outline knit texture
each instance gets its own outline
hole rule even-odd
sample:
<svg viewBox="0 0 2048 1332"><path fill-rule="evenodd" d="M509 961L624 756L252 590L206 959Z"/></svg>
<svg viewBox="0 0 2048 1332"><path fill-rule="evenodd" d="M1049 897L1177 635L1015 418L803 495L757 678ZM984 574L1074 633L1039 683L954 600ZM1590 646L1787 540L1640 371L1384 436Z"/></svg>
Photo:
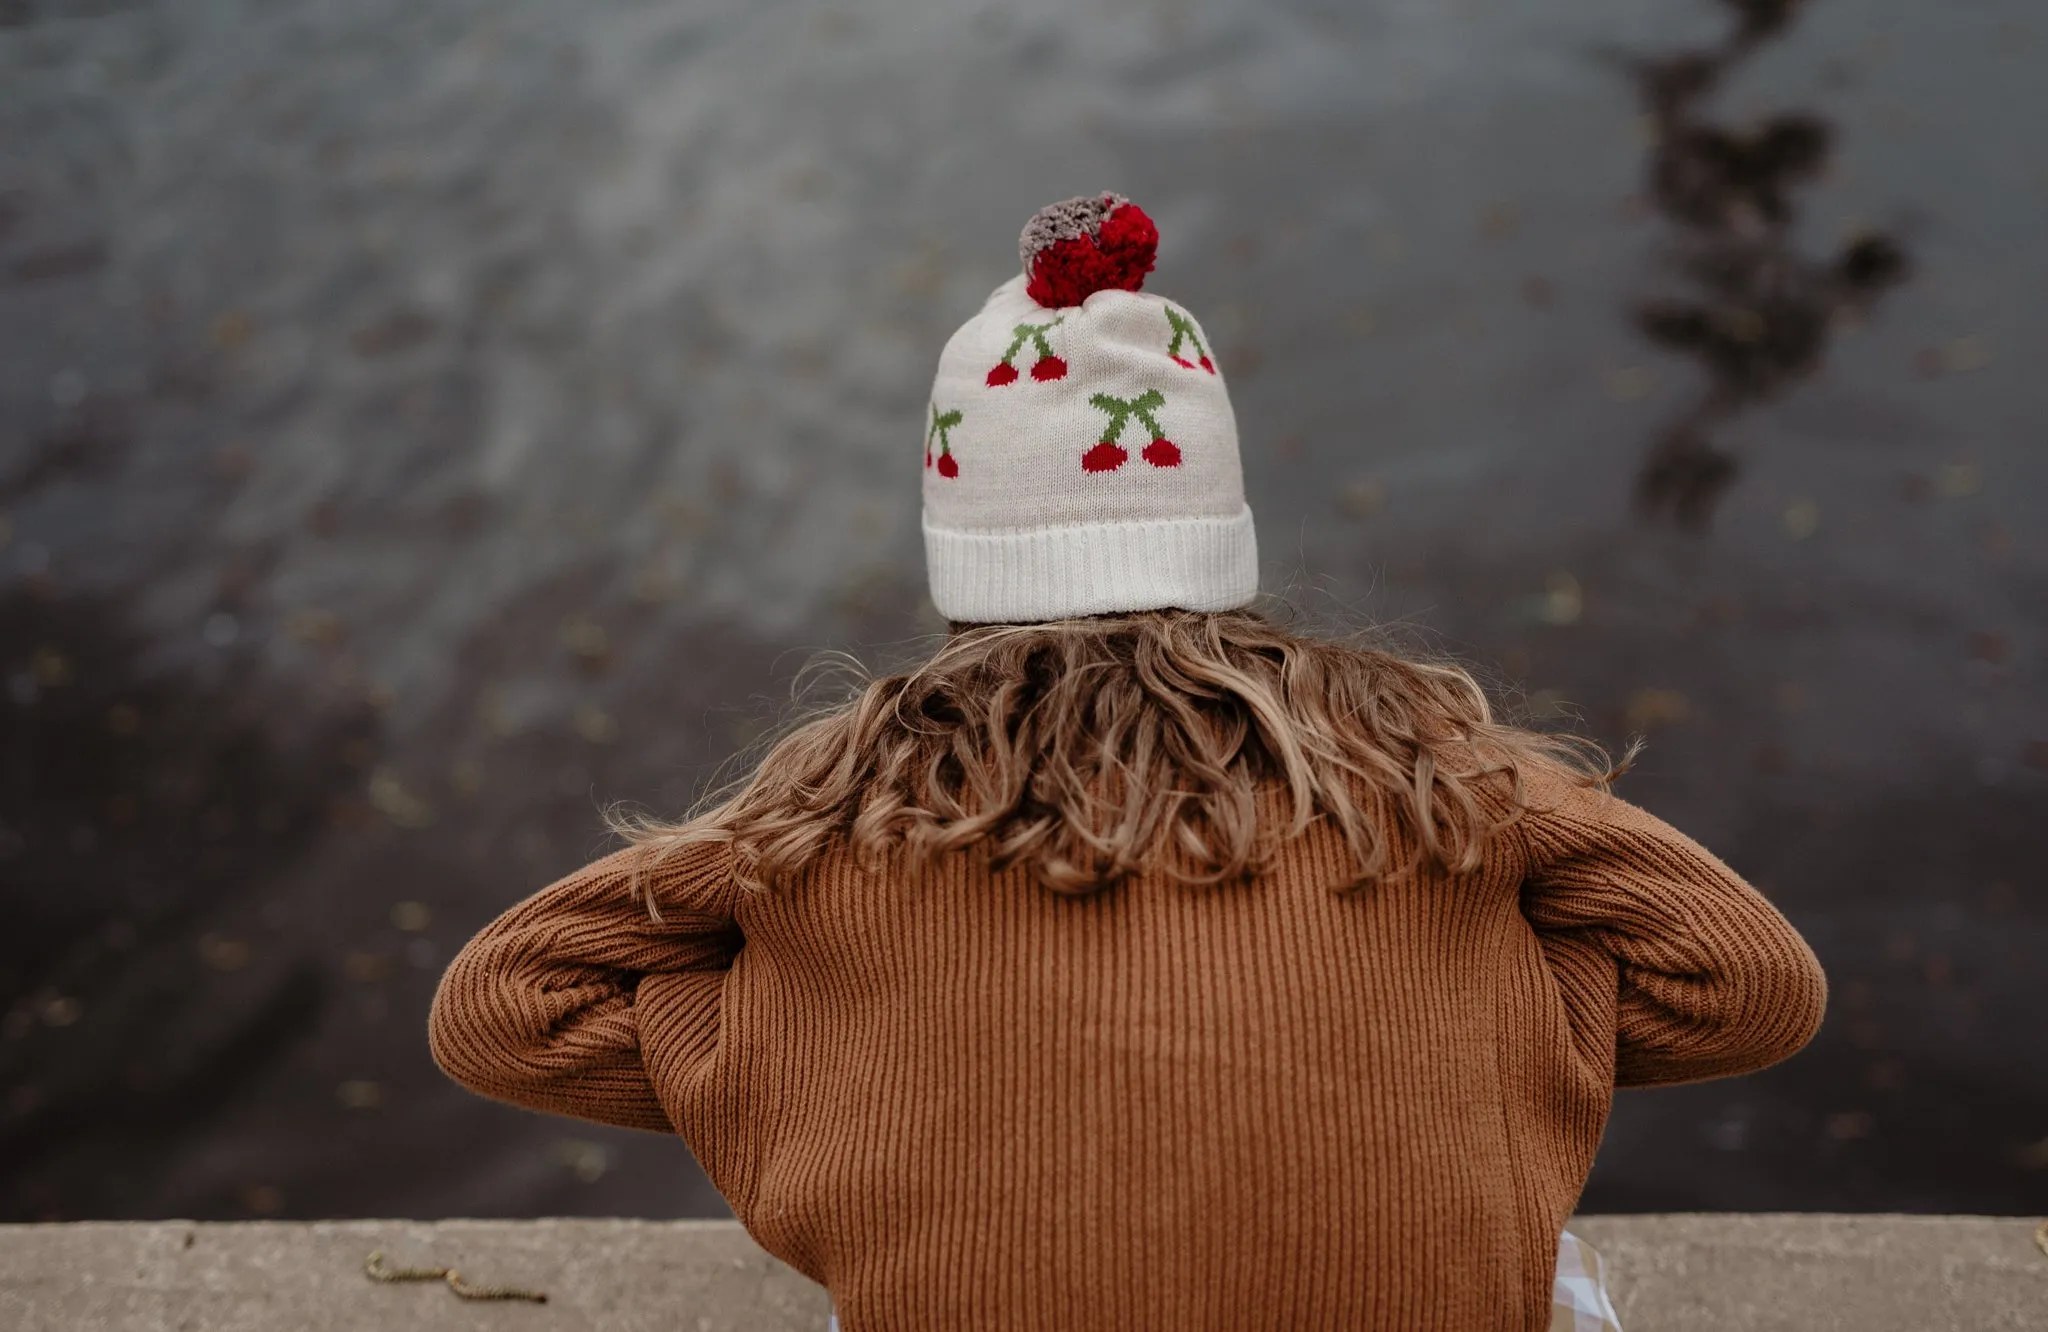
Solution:
<svg viewBox="0 0 2048 1332"><path fill-rule="evenodd" d="M1156 295L1114 287L1094 291L1063 309L1041 306L1022 273L997 289L982 310L956 333L942 352L925 420L924 529L931 596L939 611L956 622L1019 622L1167 608L1213 611L1243 607L1258 594L1258 562L1252 515L1245 501L1235 418L1209 343L1192 316ZM1075 233L1059 244L1091 247L1080 222L1061 216L1043 224L1048 236L1060 225ZM1131 209L1115 210L1104 232Z"/></svg>
<svg viewBox="0 0 2048 1332"><path fill-rule="evenodd" d="M1150 874L1095 896L1066 899L964 852L921 880L834 854L771 894L740 893L725 848L696 847L651 875L663 922L629 896L629 852L598 862L512 909L464 948L444 977L431 1014L431 1048L447 1073L488 1097L613 1124L681 1133L749 1231L771 1252L829 1288L847 1332L1321 1329L1469 1332L1547 1327L1560 1232L1589 1172L1614 1089L1753 1071L1800 1049L1820 1024L1826 988L1816 960L1782 916L1707 851L1652 816L1615 798L1537 782L1532 813L1492 845L1482 870L1458 879L1407 879L1351 892L1340 840L1319 821L1262 880L1234 889L1184 889ZM1261 817L1281 820L1279 794L1267 792Z"/></svg>

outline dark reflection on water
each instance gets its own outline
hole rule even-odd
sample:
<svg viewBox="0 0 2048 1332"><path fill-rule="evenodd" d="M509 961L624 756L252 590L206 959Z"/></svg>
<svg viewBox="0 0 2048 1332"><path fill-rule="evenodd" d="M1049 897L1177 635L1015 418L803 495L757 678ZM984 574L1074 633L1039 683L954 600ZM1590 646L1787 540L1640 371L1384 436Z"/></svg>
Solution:
<svg viewBox="0 0 2048 1332"><path fill-rule="evenodd" d="M1674 230L1668 263L1692 293L1646 300L1633 312L1638 329L1653 342L1698 362L1707 382L1692 404L1664 428L1639 470L1636 494L1646 509L1703 528L1739 470L1739 459L1716 438L1736 414L1786 393L1820 368L1834 332L1909 275L1909 257L1898 239L1875 231L1850 238L1832 257L1810 257L1795 244L1796 189L1826 169L1834 141L1830 123L1809 112L1782 111L1740 128L1711 119L1711 101L1735 70L1793 23L1803 0L1722 0L1734 22L1718 45L1633 61L1637 89L1655 139L1648 170L1650 199Z"/></svg>
<svg viewBox="0 0 2048 1332"><path fill-rule="evenodd" d="M353 764L370 751L362 719L320 719L284 735L245 666L230 665L214 679L147 670L143 643L126 627L121 604L38 589L0 596L0 876L13 886L0 939L0 1088L0 1159L9 1162L0 1213L11 1220L122 1211L125 1196L184 1133L212 1117L304 1039L323 1015L325 983L312 961L262 948L260 901L315 843L336 798L362 781Z"/></svg>

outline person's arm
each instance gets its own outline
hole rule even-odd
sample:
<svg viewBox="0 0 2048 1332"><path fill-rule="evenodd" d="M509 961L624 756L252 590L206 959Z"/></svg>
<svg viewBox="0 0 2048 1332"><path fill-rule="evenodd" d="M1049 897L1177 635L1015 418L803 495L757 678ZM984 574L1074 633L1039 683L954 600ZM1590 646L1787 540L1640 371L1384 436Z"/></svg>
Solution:
<svg viewBox="0 0 2048 1332"><path fill-rule="evenodd" d="M647 872L644 883L663 915L657 922L630 887L637 852L628 848L581 870L514 907L485 928L452 961L437 990L429 1018L429 1043L437 1063L451 1078L482 1095L525 1107L656 1132L674 1131L644 1068L636 999L658 997L665 1026L679 1019L715 1024L718 987L741 941L731 915L734 890L726 848L694 845Z"/></svg>
<svg viewBox="0 0 2048 1332"><path fill-rule="evenodd" d="M1810 1041L1823 1019L1827 984L1817 959L1788 921L1721 861L1671 826L1623 800L1553 779L1531 783L1531 808L1522 825L1532 861L1523 892L1523 912L1535 927L1582 1042L1612 1023L1615 1082L1620 1086L1651 1086L1748 1073L1785 1059Z"/></svg>

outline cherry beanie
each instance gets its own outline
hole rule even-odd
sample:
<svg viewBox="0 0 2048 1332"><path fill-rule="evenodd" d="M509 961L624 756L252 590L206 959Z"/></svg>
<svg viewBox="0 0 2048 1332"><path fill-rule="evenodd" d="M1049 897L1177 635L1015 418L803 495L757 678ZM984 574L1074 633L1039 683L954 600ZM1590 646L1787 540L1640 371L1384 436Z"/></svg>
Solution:
<svg viewBox="0 0 2048 1332"><path fill-rule="evenodd" d="M1213 612L1247 605L1257 594L1258 564L1252 515L1245 501L1234 416L1214 353L1193 316L1164 298L1139 290L1157 251L1157 229L1144 212L1123 197L1107 193L1052 204L1030 219L1020 241L1023 272L999 287L942 351L925 422L924 530L931 599L949 621L1030 622L1170 607Z"/></svg>

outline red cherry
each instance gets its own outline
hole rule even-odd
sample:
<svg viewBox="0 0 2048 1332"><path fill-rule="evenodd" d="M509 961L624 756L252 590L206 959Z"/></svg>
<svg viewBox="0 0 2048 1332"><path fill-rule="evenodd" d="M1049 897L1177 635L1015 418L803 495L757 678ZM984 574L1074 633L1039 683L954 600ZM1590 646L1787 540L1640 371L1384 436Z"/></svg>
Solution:
<svg viewBox="0 0 2048 1332"><path fill-rule="evenodd" d="M1179 366L1186 369L1192 369L1196 368L1193 363L1177 355L1171 355L1171 359Z"/></svg>
<svg viewBox="0 0 2048 1332"><path fill-rule="evenodd" d="M929 469L932 465L932 456L928 448L924 457L924 466Z"/></svg>
<svg viewBox="0 0 2048 1332"><path fill-rule="evenodd" d="M1114 471L1126 462L1128 455L1125 449L1107 440L1098 443L1085 453L1082 461L1085 472L1096 473Z"/></svg>
<svg viewBox="0 0 2048 1332"><path fill-rule="evenodd" d="M1200 364L1202 368L1213 375L1216 373L1215 367L1211 359L1208 355L1203 355L1200 359Z"/></svg>
<svg viewBox="0 0 2048 1332"><path fill-rule="evenodd" d="M1168 439L1155 439L1143 449L1142 456L1146 461L1156 467L1173 467L1179 465L1181 458L1181 453L1177 446Z"/></svg>
<svg viewBox="0 0 2048 1332"><path fill-rule="evenodd" d="M941 476L949 479L957 477L959 469L956 461L950 453L944 453L937 460L937 470Z"/></svg>
<svg viewBox="0 0 2048 1332"><path fill-rule="evenodd" d="M1057 380L1065 376L1068 367L1064 359L1057 356L1048 356L1038 359L1033 365L1031 373L1034 380L1042 382Z"/></svg>
<svg viewBox="0 0 2048 1332"><path fill-rule="evenodd" d="M987 384L991 387L999 387L1007 385L1015 381L1019 376L1014 366L1006 362L1000 362L987 374Z"/></svg>

